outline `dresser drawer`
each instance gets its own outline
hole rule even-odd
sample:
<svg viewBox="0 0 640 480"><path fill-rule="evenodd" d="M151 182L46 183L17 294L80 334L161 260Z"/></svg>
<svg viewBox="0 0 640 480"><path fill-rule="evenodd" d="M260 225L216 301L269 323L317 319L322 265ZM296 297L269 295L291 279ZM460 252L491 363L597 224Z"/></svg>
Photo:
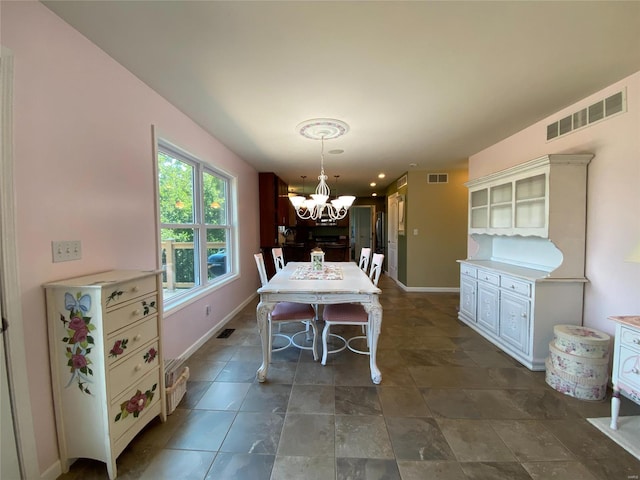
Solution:
<svg viewBox="0 0 640 480"><path fill-rule="evenodd" d="M104 287L104 293L106 298L105 303L107 310L111 309L136 298L156 291L157 287L155 274L150 276L139 278L118 284L111 287Z"/></svg>
<svg viewBox="0 0 640 480"><path fill-rule="evenodd" d="M477 274L477 269L474 267L463 264L461 266L461 274L467 276L471 277L476 278Z"/></svg>
<svg viewBox="0 0 640 480"><path fill-rule="evenodd" d="M498 274L480 269L477 272L477 276L478 280L479 280L498 286L500 281L500 277Z"/></svg>
<svg viewBox="0 0 640 480"><path fill-rule="evenodd" d="M621 326L620 333L620 344L627 347L634 349L640 353L640 331Z"/></svg>
<svg viewBox="0 0 640 480"><path fill-rule="evenodd" d="M138 420L145 412L153 407L162 398L160 390L161 388L159 368L155 368L148 375L143 378L134 386L130 388L122 395L117 398L109 407L109 420L112 439L117 439L136 424Z"/></svg>
<svg viewBox="0 0 640 480"><path fill-rule="evenodd" d="M157 316L155 315L150 318L137 322L130 327L111 335L107 340L108 362L109 366L113 365L116 361L121 360L136 350L141 346L155 339L158 335L158 329Z"/></svg>
<svg viewBox="0 0 640 480"><path fill-rule="evenodd" d="M619 360L617 374L617 382L625 384L637 390L640 390L640 353L624 346L620 346L619 355Z"/></svg>
<svg viewBox="0 0 640 480"><path fill-rule="evenodd" d="M523 295L530 298L531 292L531 285L530 283L515 279L512 277L502 275L500 279L500 286L505 289L509 291Z"/></svg>
<svg viewBox="0 0 640 480"><path fill-rule="evenodd" d="M135 383L150 371L159 366L158 349L157 341L147 345L131 354L129 357L109 370L109 381L111 396L116 397L125 389L130 385Z"/></svg>
<svg viewBox="0 0 640 480"><path fill-rule="evenodd" d="M129 303L117 309L111 310L105 315L105 330L108 335L120 329L128 326L142 318L156 314L158 309L158 303L157 296L154 294Z"/></svg>

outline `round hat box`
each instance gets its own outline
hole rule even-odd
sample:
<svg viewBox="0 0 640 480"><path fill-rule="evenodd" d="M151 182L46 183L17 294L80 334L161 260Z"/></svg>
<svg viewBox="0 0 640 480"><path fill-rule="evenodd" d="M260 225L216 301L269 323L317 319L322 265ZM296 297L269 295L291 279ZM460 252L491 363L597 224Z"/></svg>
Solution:
<svg viewBox="0 0 640 480"><path fill-rule="evenodd" d="M573 325L556 325L554 328L554 334L555 348L560 351L582 357L597 358L604 359L609 357L610 345L610 336L603 332L594 329Z"/></svg>
<svg viewBox="0 0 640 480"><path fill-rule="evenodd" d="M558 371L565 373L571 377L577 377L593 379L602 382L606 383L609 375L609 362L608 358L593 358L580 356L567 353L557 348L553 340L549 345L549 356L550 364Z"/></svg>
<svg viewBox="0 0 640 480"><path fill-rule="evenodd" d="M583 400L599 401L605 399L607 388L607 379L602 380L598 379L576 376L578 375L571 375L556 369L552 366L549 357L546 361L546 368L545 379L547 384L559 392Z"/></svg>

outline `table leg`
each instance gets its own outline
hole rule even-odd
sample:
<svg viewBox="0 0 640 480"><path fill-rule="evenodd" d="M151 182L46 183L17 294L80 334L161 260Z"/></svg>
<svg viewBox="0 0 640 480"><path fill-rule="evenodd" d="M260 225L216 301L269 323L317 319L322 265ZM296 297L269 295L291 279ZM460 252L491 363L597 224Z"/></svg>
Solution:
<svg viewBox="0 0 640 480"><path fill-rule="evenodd" d="M261 340L263 361L256 374L258 381L262 383L266 380L269 362L270 352L270 329L268 324L269 320L269 316L275 307L275 303L261 302L257 306L256 310L257 326Z"/></svg>
<svg viewBox="0 0 640 480"><path fill-rule="evenodd" d="M382 319L382 308L376 296L374 298L374 302L364 305L369 317L368 334L368 339L370 358L370 365L371 377L374 384L380 384L382 379L381 373L377 365L376 357L378 340L381 329Z"/></svg>

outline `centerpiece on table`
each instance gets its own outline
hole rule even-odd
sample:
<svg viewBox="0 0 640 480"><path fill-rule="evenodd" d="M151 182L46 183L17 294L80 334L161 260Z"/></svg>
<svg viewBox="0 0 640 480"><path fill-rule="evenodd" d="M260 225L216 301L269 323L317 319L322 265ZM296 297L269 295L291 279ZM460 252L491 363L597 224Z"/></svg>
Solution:
<svg viewBox="0 0 640 480"><path fill-rule="evenodd" d="M311 252L311 267L312 271L322 272L324 267L324 253L321 249L316 247Z"/></svg>

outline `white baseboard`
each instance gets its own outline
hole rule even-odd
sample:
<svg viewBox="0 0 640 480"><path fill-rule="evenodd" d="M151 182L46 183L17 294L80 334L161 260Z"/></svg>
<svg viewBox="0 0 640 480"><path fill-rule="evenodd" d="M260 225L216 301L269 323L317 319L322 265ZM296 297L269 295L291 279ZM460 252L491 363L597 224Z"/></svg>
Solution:
<svg viewBox="0 0 640 480"><path fill-rule="evenodd" d="M403 291L408 292L414 292L437 293L459 293L460 289L457 287L409 287L405 285L398 280L397 279L393 279L396 283Z"/></svg>
<svg viewBox="0 0 640 480"><path fill-rule="evenodd" d="M197 341L181 354L179 355L175 364L176 367L180 365L184 362L209 340L219 333L226 325L230 321L247 305L256 298L257 294L256 292L248 298L228 314Z"/></svg>
<svg viewBox="0 0 640 480"><path fill-rule="evenodd" d="M47 470L41 474L40 479L43 480L56 480L63 473L60 460L58 458ZM105 473L106 471L106 463L105 465Z"/></svg>

